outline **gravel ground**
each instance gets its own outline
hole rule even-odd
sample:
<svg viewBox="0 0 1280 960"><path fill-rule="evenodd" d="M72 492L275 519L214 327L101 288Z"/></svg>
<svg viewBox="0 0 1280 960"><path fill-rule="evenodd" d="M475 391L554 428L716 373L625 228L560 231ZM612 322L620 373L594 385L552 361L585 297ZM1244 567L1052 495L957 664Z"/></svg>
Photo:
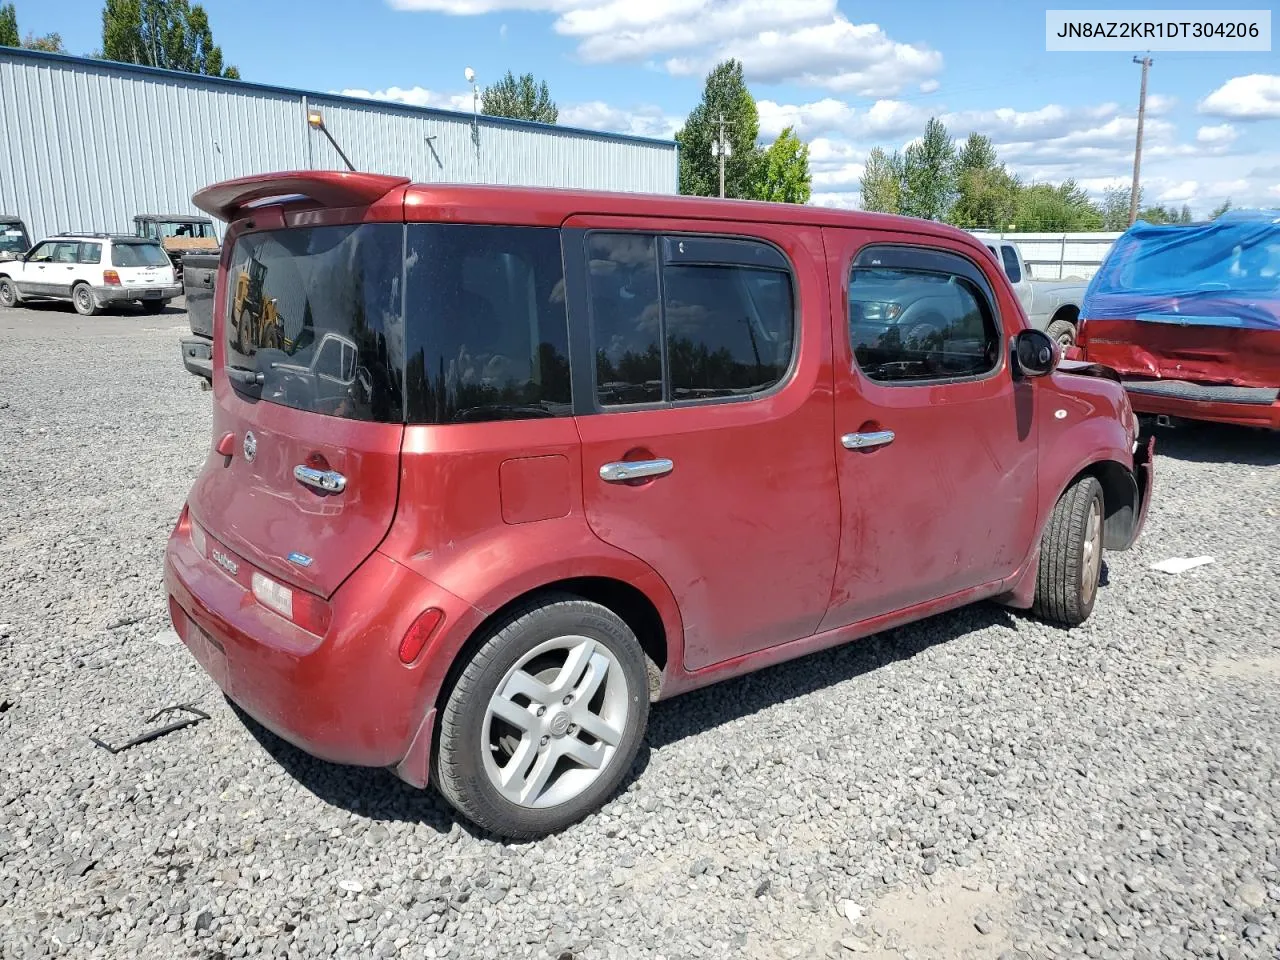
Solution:
<svg viewBox="0 0 1280 960"><path fill-rule="evenodd" d="M80 320L62 306L0 312L0 878L0 957L483 957L624 958L975 957L1275 957L1280 947L1280 438L1207 427L1162 436L1155 510L1136 550L1108 558L1108 582L1087 625L1069 633L992 606L978 606L658 705L633 781L600 815L544 842L504 846L455 821L438 800L381 772L337 767L310 759L234 713L180 645L165 643L162 546L209 442L210 397L180 366L181 311ZM153 709L195 699L213 719L116 756L92 746L91 734L116 742L138 733ZM1175 577L1148 570L1157 559L1212 553L1217 562Z"/></svg>

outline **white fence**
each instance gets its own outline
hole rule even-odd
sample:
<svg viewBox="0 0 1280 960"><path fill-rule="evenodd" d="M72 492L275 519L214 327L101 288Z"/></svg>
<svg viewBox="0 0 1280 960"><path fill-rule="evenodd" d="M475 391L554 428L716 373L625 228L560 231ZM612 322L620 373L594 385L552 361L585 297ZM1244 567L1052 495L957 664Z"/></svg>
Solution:
<svg viewBox="0 0 1280 960"><path fill-rule="evenodd" d="M1114 241L1123 234L1119 232L1085 232L1051 233L1015 232L999 233L980 231L985 235L1016 241L1033 279L1044 280L1069 279L1088 279L1095 273L1109 251Z"/></svg>

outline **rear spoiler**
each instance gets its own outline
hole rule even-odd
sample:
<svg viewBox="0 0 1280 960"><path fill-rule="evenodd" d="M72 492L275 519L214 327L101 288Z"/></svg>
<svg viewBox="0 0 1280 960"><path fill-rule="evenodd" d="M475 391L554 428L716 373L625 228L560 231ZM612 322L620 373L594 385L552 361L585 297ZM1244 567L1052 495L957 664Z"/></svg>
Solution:
<svg viewBox="0 0 1280 960"><path fill-rule="evenodd" d="M229 223L242 217L252 206L265 200L305 198L326 207L357 207L371 205L395 189L410 184L409 178L378 174L331 171L292 171L257 175L230 180L211 185L195 193L192 198L194 205L212 216Z"/></svg>

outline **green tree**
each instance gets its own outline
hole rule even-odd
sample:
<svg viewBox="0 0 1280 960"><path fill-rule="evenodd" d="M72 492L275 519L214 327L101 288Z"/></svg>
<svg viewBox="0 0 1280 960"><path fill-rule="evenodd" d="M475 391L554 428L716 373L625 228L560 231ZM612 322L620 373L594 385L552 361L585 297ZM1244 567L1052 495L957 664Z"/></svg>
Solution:
<svg viewBox="0 0 1280 960"><path fill-rule="evenodd" d="M38 36L28 33L22 44L23 48L52 53L66 53L60 34L55 31L42 36Z"/></svg>
<svg viewBox="0 0 1280 960"><path fill-rule="evenodd" d="M894 214L901 213L903 161L897 150L890 156L880 147L875 147L869 153L860 182L862 208L867 211Z"/></svg>
<svg viewBox="0 0 1280 960"><path fill-rule="evenodd" d="M1225 200L1210 213L1209 218L1211 220L1215 220L1232 209L1232 204L1229 198Z"/></svg>
<svg viewBox="0 0 1280 960"><path fill-rule="evenodd" d="M1074 180L1068 179L1056 187L1047 183L1032 184L1020 190L1018 206L1013 221L1018 230L1056 232L1095 231L1103 228L1103 211L1090 200L1086 191L1077 185Z"/></svg>
<svg viewBox="0 0 1280 960"><path fill-rule="evenodd" d="M558 109L556 103L551 99L548 86L545 81L538 83L532 73L527 73L517 78L509 70L504 77L494 85L485 88L481 96L481 112L487 115L553 124L558 121Z"/></svg>
<svg viewBox="0 0 1280 960"><path fill-rule="evenodd" d="M731 59L718 64L706 77L702 99L689 115L684 126L675 136L679 146L679 185L681 195L719 196L719 158L714 149L723 116L725 136L731 150L725 161L725 193L726 197L749 198L756 196L756 187L760 173L760 152L756 144L759 132L758 114L755 102L746 86L741 62Z"/></svg>
<svg viewBox="0 0 1280 960"><path fill-rule="evenodd" d="M1107 231L1125 231L1129 225L1128 221L1131 191L1130 187L1118 185L1105 189L1101 209L1103 221L1103 229ZM1139 195L1140 204L1142 193L1140 188Z"/></svg>
<svg viewBox="0 0 1280 960"><path fill-rule="evenodd" d="M957 196L949 217L951 223L969 229L981 227L1003 230L1007 228L1016 211L1021 184L999 161L993 144L987 137L974 133L969 136L959 154L957 162Z"/></svg>
<svg viewBox="0 0 1280 960"><path fill-rule="evenodd" d="M957 193L957 170L955 146L943 123L935 118L930 118L926 125L924 136L906 149L903 165L903 186L900 211L906 215L932 220L943 220L949 213Z"/></svg>
<svg viewBox="0 0 1280 960"><path fill-rule="evenodd" d="M17 23L15 7L13 3L0 5L0 46L17 47L21 45L21 41Z"/></svg>
<svg viewBox="0 0 1280 960"><path fill-rule="evenodd" d="M762 156L760 178L756 185L755 197L760 200L800 204L807 203L811 195L811 179L808 161L808 147L796 135L793 128L788 126Z"/></svg>
<svg viewBox="0 0 1280 960"><path fill-rule="evenodd" d="M191 5L188 0L106 0L102 15L103 31L102 55L105 59L205 75L238 79L239 73L235 66L224 66L221 48L214 44L207 14L200 4Z"/></svg>
<svg viewBox="0 0 1280 960"><path fill-rule="evenodd" d="M1184 204L1181 209L1173 206L1165 207L1158 205L1149 206L1139 211L1138 219L1157 225L1185 225L1194 222L1189 206Z"/></svg>

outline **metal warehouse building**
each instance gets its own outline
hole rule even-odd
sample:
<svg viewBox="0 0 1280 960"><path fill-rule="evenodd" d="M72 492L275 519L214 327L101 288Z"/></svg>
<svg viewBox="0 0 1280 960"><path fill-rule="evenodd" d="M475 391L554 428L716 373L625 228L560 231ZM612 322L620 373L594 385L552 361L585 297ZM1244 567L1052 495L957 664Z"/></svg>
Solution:
<svg viewBox="0 0 1280 960"><path fill-rule="evenodd" d="M419 182L463 182L580 188L668 194L678 192L676 143L324 94L11 48L0 48L0 213L22 216L35 239L58 230L131 231L135 213L200 213L189 202L194 191L214 181L289 168L346 169L333 145L307 122L308 111L320 111L326 127L358 170L408 176Z"/></svg>

